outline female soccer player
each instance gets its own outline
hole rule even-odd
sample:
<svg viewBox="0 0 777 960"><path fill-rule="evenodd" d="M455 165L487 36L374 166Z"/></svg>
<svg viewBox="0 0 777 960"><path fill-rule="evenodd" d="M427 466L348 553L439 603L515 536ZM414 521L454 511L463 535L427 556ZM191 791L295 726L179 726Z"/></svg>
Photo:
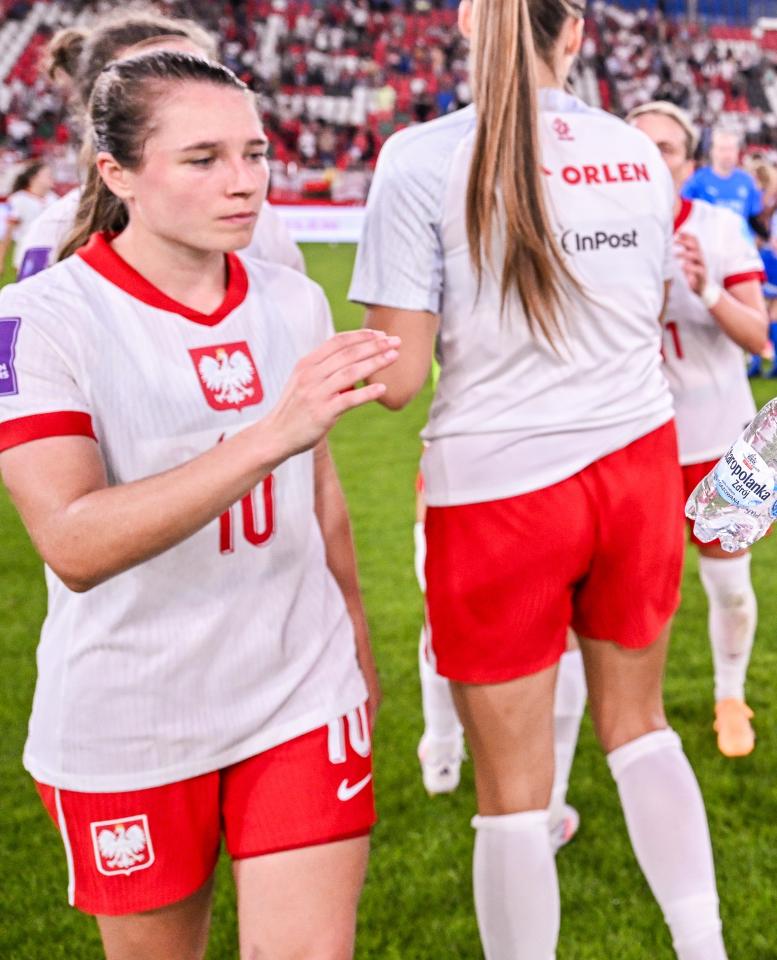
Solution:
<svg viewBox="0 0 777 960"><path fill-rule="evenodd" d="M437 669L449 679L474 760L478 803L474 865L475 902L487 960L548 960L555 955L559 918L557 878L548 829L548 807L553 776L553 698L556 674L570 625L581 639L593 722L615 777L634 851L668 922L680 960L725 959L708 827L700 791L677 735L667 726L662 703L662 679L671 616L676 608L683 550L682 494L671 399L660 365L660 318L671 262L673 192L669 174L653 144L622 121L586 106L563 89L582 38L582 8L563 0L464 0L459 21L472 40L474 107L397 134L384 146L370 198L350 297L368 305L368 323L404 337L401 360L376 378L388 386L381 400L388 408L401 408L424 383L436 342L442 370L426 430L423 468L427 501L427 602Z"/></svg>
<svg viewBox="0 0 777 960"><path fill-rule="evenodd" d="M78 220L85 244L76 255L0 294L0 437L2 477L47 567L49 607L38 652L39 674L24 761L61 833L67 854L70 903L97 916L108 960L140 957L191 960L205 954L212 881L223 826L237 886L241 957L350 957L373 812L368 711L374 712L378 689L358 587L347 513L324 435L341 413L381 396L382 386L350 387L394 360L398 341L370 331L330 338L331 322L321 289L288 268L243 259L230 252L248 243L267 187L266 142L251 93L230 71L199 57L161 51L113 63L97 77L89 118L96 161L84 188Z"/></svg>
<svg viewBox="0 0 777 960"><path fill-rule="evenodd" d="M88 28L69 28L61 31L52 38L47 53L49 78L68 92L76 117L85 115L93 84L101 70L111 61L154 49L171 49L217 59L217 49L213 38L202 28L192 21L162 16L153 8L134 7L130 13L110 13L99 18ZM41 215L16 249L22 279L35 274L55 261L67 235L72 230L80 198L80 189L75 189L60 198ZM266 201L262 207L250 244L242 253L249 256L284 264L302 272L306 269L301 252L290 236L282 220Z"/></svg>
<svg viewBox="0 0 777 960"><path fill-rule="evenodd" d="M761 258L739 216L724 208L680 197L681 188L691 172L698 137L686 113L674 105L663 101L641 105L626 118L658 145L675 185L675 271L666 315L664 345L665 371L674 397L679 450L686 498L720 458L756 412L743 361L743 349L758 356L765 344L768 331L767 313L761 287L764 276ZM709 632L715 672L715 727L720 751L728 757L748 755L756 743L750 720L753 715L745 700L745 680L756 627L757 605L750 577L750 552L726 553L718 543L704 544L690 534L699 551L700 578L709 602Z"/></svg>
<svg viewBox="0 0 777 960"><path fill-rule="evenodd" d="M10 234L15 244L13 258L13 265L18 271L21 264L21 253L27 236L35 220L57 199L53 191L53 181L51 169L45 161L35 160L26 165L15 178L8 198Z"/></svg>

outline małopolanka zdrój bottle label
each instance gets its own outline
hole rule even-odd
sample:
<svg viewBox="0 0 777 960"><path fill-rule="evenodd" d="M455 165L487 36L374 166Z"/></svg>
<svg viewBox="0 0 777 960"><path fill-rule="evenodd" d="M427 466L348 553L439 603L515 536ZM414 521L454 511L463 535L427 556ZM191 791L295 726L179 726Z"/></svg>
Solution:
<svg viewBox="0 0 777 960"><path fill-rule="evenodd" d="M739 438L715 467L712 477L717 492L732 505L750 512L762 513L764 508L768 508L774 495L775 474L763 459L744 439Z"/></svg>

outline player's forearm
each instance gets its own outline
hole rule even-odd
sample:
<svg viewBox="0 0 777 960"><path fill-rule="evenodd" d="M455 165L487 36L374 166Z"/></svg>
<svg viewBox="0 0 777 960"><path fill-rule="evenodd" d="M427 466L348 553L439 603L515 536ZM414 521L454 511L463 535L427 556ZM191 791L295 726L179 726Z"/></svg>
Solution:
<svg viewBox="0 0 777 960"><path fill-rule="evenodd" d="M92 491L78 498L53 516L39 535L37 544L44 558L70 589L83 592L114 576L156 556L177 545L210 523L264 479L285 458L271 425L263 421L177 468L142 480Z"/></svg>
<svg viewBox="0 0 777 960"><path fill-rule="evenodd" d="M432 313L373 306L368 309L365 319L365 327L402 337L403 347L402 353L395 363L373 375L367 382L378 382L385 385L385 392L377 401L391 410L400 410L413 400L426 383L432 363L434 344L439 325L439 318Z"/></svg>
<svg viewBox="0 0 777 960"><path fill-rule="evenodd" d="M728 337L743 349L758 355L766 344L768 336L768 319L765 311L742 303L724 289L717 303L709 310L715 320Z"/></svg>

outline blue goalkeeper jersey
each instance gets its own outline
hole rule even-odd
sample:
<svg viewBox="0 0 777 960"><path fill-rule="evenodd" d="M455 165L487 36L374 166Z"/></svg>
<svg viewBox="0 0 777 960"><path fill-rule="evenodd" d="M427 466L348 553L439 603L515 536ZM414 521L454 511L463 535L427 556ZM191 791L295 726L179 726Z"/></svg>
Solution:
<svg viewBox="0 0 777 960"><path fill-rule="evenodd" d="M723 206L737 213L747 221L762 212L763 206L762 194L752 177L744 170L736 169L727 177L720 177L709 167L701 167L685 183L681 192L684 198L702 200L716 206Z"/></svg>

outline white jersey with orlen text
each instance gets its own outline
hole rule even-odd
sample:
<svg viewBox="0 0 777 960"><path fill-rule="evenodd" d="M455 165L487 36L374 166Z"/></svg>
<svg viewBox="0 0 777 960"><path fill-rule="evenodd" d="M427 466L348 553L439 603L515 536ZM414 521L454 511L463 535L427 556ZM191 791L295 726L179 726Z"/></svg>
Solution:
<svg viewBox="0 0 777 960"><path fill-rule="evenodd" d="M318 727L360 705L366 694L343 596L326 565L323 538L314 513L313 453L291 457L243 500L182 543L84 593L72 592L48 569L49 606L38 649L38 676L24 765L38 781L62 788L86 791L125 791L173 782L221 768ZM47 436L95 436L112 486L174 469L263 417L276 404L296 362L333 333L328 306L321 288L291 269L229 255L229 286L222 307L208 317L172 301L142 278L98 235L77 255L0 293L0 450Z"/></svg>
<svg viewBox="0 0 777 960"><path fill-rule="evenodd" d="M673 194L669 173L653 143L625 123L559 90L540 91L540 125L543 179L556 238L583 292L569 288L555 351L540 334L533 335L514 295L500 317L500 278L503 248L495 230L493 267L486 268L480 288L468 252L465 206L476 119L473 107L395 134L383 148L371 190L350 296L363 303L440 314L438 345L441 375L423 437L427 444L422 463L429 505L453 505L509 497L554 484L666 423L672 416L671 397L660 365L660 319L665 281L670 277Z"/></svg>
<svg viewBox="0 0 777 960"><path fill-rule="evenodd" d="M49 206L34 222L17 248L19 273L18 279L25 279L54 264L58 253L74 225L81 194L80 188L75 188ZM305 269L304 259L298 246L292 239L282 219L269 203L264 202L250 244L242 253L253 258L284 265L303 273Z"/></svg>
<svg viewBox="0 0 777 960"><path fill-rule="evenodd" d="M666 375L675 400L680 462L685 465L719 459L755 414L756 410L746 372L743 350L726 335L702 301L691 289L677 259L667 310L663 348ZM699 240L709 280L727 289L747 280L764 280L763 265L746 224L737 213L699 200L683 200L675 225L676 233L687 233Z"/></svg>

